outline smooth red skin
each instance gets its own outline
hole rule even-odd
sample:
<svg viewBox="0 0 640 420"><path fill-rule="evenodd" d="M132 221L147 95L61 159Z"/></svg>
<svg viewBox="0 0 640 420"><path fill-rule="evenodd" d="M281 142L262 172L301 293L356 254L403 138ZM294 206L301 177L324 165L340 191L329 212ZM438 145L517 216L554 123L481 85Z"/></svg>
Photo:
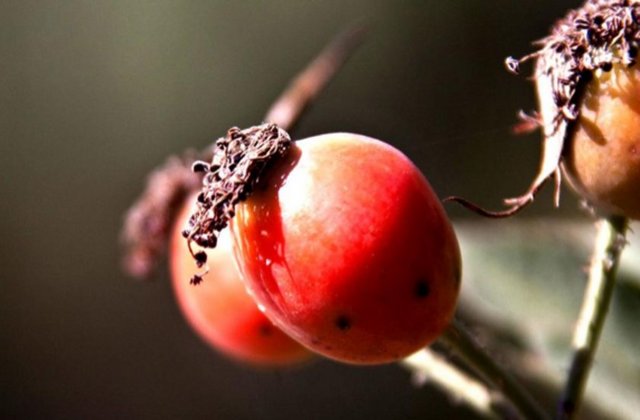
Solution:
<svg viewBox="0 0 640 420"><path fill-rule="evenodd" d="M222 231L217 248L207 251L209 271L200 285L191 285L189 281L192 275L203 270L196 267L195 263L187 248L186 242L181 234L190 213L196 196L192 196L185 204L176 222L171 236L169 261L173 287L180 308L188 323L202 339L215 349L237 360L263 366L281 366L300 362L309 358L312 354L277 328L260 312L255 303L247 293L236 269L231 250L231 240L228 230Z"/></svg>
<svg viewBox="0 0 640 420"><path fill-rule="evenodd" d="M348 363L373 364L396 361L429 344L445 329L453 315L460 286L460 252L455 235L438 199L420 172L401 152L377 140L352 134L336 133L297 141L285 160L272 169L250 198L236 208L236 215L231 224L237 262L249 289L268 317L285 332L311 349L325 356ZM417 296L417 290L421 281L426 281L430 292L427 297ZM339 327L341 317L346 317L350 325Z"/></svg>

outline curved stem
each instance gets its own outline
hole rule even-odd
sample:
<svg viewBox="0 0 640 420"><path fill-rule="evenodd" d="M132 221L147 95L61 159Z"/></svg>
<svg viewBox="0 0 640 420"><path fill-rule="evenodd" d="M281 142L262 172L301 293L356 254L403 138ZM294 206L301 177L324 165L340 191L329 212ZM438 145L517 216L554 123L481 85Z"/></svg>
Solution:
<svg viewBox="0 0 640 420"><path fill-rule="evenodd" d="M574 330L573 345L574 352L563 395L559 405L557 419L569 419L574 418L580 405L594 356L604 324L615 285L615 279L621 253L626 243L625 237L629 221L623 217L611 217L600 221L591 264L588 283L578 321Z"/></svg>
<svg viewBox="0 0 640 420"><path fill-rule="evenodd" d="M316 58L293 80L282 94L276 100L270 108L264 118L265 122L275 123L285 130L290 131L306 108L317 96L362 42L366 31L362 24L356 24L336 36L330 44L326 46Z"/></svg>
<svg viewBox="0 0 640 420"><path fill-rule="evenodd" d="M466 404L482 416L493 419L513 417L514 412L512 406L498 393L490 389L483 383L473 378L448 361L444 357L429 349L425 348L399 362L412 372L420 383L427 381L446 392L454 399Z"/></svg>
<svg viewBox="0 0 640 420"><path fill-rule="evenodd" d="M440 338L440 342L457 354L472 370L502 393L506 399L517 409L522 417L529 419L545 419L549 417L525 389L508 373L501 368L480 346L460 324L455 319Z"/></svg>

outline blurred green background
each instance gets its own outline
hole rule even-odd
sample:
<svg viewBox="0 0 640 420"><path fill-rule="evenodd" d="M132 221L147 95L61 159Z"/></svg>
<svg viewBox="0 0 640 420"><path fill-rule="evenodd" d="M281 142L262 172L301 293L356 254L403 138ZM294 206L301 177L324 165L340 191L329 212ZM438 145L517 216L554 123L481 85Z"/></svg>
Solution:
<svg viewBox="0 0 640 420"><path fill-rule="evenodd" d="M120 271L118 237L124 212L142 190L146 174L168 156L190 147L201 148L231 127L258 124L266 109L290 79L338 32L355 20L364 18L371 26L369 38L300 122L295 138L333 131L352 131L383 139L404 151L422 169L440 196L459 194L496 209L502 198L522 193L536 172L539 156L539 133L517 137L510 133L518 109L534 110L535 100L531 83L524 77L513 77L503 68L504 57L529 53L531 41L544 36L552 23L580 1L537 0L379 1L5 1L0 2L0 268L0 381L3 401L0 416L10 418L210 418L222 419L287 418L467 418L471 413L435 389L413 387L408 373L396 366L356 368L323 360L288 372L254 371L219 357L191 333L177 309L164 271L155 283L141 284L128 278ZM544 215L583 219L571 194L564 194L562 209L554 210L548 190L520 218ZM453 218L477 218L454 206L446 206Z"/></svg>

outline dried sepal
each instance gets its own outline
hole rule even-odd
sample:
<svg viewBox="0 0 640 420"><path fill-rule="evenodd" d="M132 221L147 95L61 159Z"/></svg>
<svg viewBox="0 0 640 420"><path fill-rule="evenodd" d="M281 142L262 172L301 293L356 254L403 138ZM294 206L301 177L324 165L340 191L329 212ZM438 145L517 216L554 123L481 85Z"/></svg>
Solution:
<svg viewBox="0 0 640 420"><path fill-rule="evenodd" d="M535 194L547 179L554 176L556 185L555 204L558 205L561 176L559 168L566 141L570 138L573 124L579 116L582 94L586 85L593 77L594 72L611 70L614 64L629 66L634 65L640 39L640 2L625 0L589 0L579 9L570 11L565 18L556 23L551 34L540 42L543 46L540 50L529 56L537 59L535 73L541 117L543 122L544 138L541 166L533 182L525 194L514 199L506 200L506 204L517 206L525 205L532 201Z"/></svg>
<svg viewBox="0 0 640 420"><path fill-rule="evenodd" d="M217 140L212 150L213 155L210 162L196 161L192 166L194 172L204 172L201 191L196 200L197 208L189 219L188 225L182 233L188 242L189 250L199 268L206 265L206 253L193 250L192 243L204 248L215 248L220 231L226 227L233 216L235 205L247 198L257 183L266 168L285 154L291 144L291 139L288 133L274 124L264 124L243 130L235 127L228 130L227 135ZM190 281L194 284L201 282L202 274L198 274Z"/></svg>
<svg viewBox="0 0 640 420"><path fill-rule="evenodd" d="M504 63L510 72L519 74L523 63L535 60L534 78L538 91L539 113L544 136L540 168L533 181L525 193L517 197L506 199L505 203L509 208L503 211L495 212L488 211L460 197L449 197L448 201L456 201L481 214L491 217L507 217L517 213L533 201L537 193L552 176L555 181L555 206L559 205L559 195L561 180L560 166L575 123L579 117L582 95L586 86L598 72L608 72L617 64L629 67L635 64L640 42L640 2L636 0L588 0L581 8L571 11L554 25L550 35L534 43L540 49L519 59L508 57ZM534 121L528 120L526 124L529 129Z"/></svg>
<svg viewBox="0 0 640 420"><path fill-rule="evenodd" d="M539 128L543 126L543 123L541 117L537 111L532 112L534 113L529 114L522 110L520 110L517 115L519 121L513 126L512 131L515 134L524 134L532 132Z"/></svg>
<svg viewBox="0 0 640 420"><path fill-rule="evenodd" d="M186 196L200 185L200 178L191 171L191 164L196 154L191 151L182 156L172 156L162 165L149 174L145 189L136 202L130 207L125 216L123 228L121 234L121 241L125 249L124 253L123 264L125 271L132 276L144 279L149 278L166 252L168 237L177 212Z"/></svg>

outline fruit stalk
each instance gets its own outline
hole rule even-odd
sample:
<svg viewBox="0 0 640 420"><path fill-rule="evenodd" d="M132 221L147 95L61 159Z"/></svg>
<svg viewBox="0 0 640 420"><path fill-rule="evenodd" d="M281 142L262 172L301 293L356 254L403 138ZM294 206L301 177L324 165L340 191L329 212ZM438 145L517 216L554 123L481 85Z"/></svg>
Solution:
<svg viewBox="0 0 640 420"><path fill-rule="evenodd" d="M211 158L212 151L208 148L199 153L188 150L181 155L170 156L166 162L150 173L145 190L127 212L121 235L121 240L124 247L123 268L130 276L142 279L149 279L153 277L160 260L165 256L169 232L184 199L201 185L201 178L191 171L191 164L195 158ZM265 121L276 123L285 130L290 130L298 121L311 102L317 97L356 50L363 40L366 32L361 24L354 24L349 28L339 34L294 78L283 92L273 103L264 117Z"/></svg>
<svg viewBox="0 0 640 420"><path fill-rule="evenodd" d="M599 221L598 233L596 238L587 287L583 300L581 311L574 331L573 344L574 352L563 395L559 405L557 419L574 419L580 405L595 353L604 324L615 285L615 278L621 254L626 243L626 232L628 225L628 219L618 216L613 216Z"/></svg>
<svg viewBox="0 0 640 420"><path fill-rule="evenodd" d="M454 320L441 336L438 341L448 348L459 357L478 375L501 392L504 396L517 410L524 419L545 419L549 417L545 412L526 390L508 373L499 366L481 347L458 321Z"/></svg>
<svg viewBox="0 0 640 420"><path fill-rule="evenodd" d="M289 132L297 122L303 112L326 86L337 72L352 55L355 50L362 42L366 33L365 27L360 24L355 24L338 35L289 85L286 89L276 100L265 115L265 122L273 123Z"/></svg>
<svg viewBox="0 0 640 420"><path fill-rule="evenodd" d="M444 357L430 349L426 348L400 361L401 365L412 371L419 383L428 382L439 388L456 400L464 403L484 417L494 419L514 417L514 409L504 398L501 393L493 391L480 381L475 379L452 364Z"/></svg>

